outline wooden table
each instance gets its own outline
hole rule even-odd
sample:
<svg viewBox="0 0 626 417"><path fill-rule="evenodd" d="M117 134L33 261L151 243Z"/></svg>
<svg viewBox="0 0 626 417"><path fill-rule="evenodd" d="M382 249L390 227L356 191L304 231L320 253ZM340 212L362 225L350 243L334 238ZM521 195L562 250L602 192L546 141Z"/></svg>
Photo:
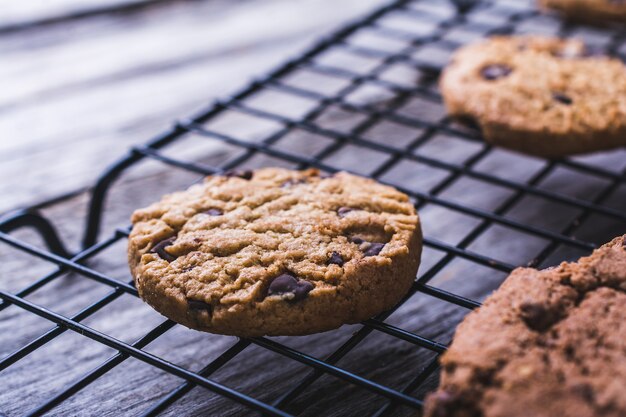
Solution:
<svg viewBox="0 0 626 417"><path fill-rule="evenodd" d="M176 1L172 0L23 1L1 0L0 39L2 93L0 99L0 177L9 179L19 175L20 181L0 181L0 213L32 204L89 186L103 170L133 144L139 144L161 131L177 118L186 116L217 98L225 96L306 47L316 38L348 19L357 17L381 2L377 0L247 0Z"/></svg>

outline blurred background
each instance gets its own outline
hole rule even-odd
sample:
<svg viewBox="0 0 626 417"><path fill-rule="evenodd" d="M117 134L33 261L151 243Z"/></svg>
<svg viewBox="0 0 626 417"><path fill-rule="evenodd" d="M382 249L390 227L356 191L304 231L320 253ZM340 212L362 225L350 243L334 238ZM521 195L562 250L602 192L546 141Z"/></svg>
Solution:
<svg viewBox="0 0 626 417"><path fill-rule="evenodd" d="M7 179L18 177L20 181L0 181L0 213L35 203L89 186L106 166L123 154L130 145L142 143L165 128L168 123L242 87L251 79L301 51L315 39L345 21L363 14L384 1L376 0L35 0L24 1L0 0L0 53L2 57L0 108L0 177Z"/></svg>

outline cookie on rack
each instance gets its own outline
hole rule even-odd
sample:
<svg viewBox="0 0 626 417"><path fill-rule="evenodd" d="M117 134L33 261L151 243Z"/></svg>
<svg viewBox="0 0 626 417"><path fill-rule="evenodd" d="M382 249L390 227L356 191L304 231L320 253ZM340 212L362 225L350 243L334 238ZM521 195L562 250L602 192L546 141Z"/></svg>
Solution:
<svg viewBox="0 0 626 417"><path fill-rule="evenodd" d="M557 157L626 146L626 67L620 60L594 54L580 41L538 36L499 36L461 48L444 71L440 80L440 86L447 110L453 116L475 121L481 128L485 141L532 155L548 157Z"/></svg>
<svg viewBox="0 0 626 417"><path fill-rule="evenodd" d="M555 10L567 17L579 21L585 21L598 23L608 20L626 22L626 1L622 0L539 0L539 3L542 8L548 10Z"/></svg>
<svg viewBox="0 0 626 417"><path fill-rule="evenodd" d="M488 298L481 307L467 316L457 329L453 342L441 360L443 370L439 389L427 398L425 417L517 417L540 416L581 417L618 417L626 415L626 252L626 234L614 240L574 263L563 263L559 266L541 271L529 268L517 268L496 292Z"/></svg>
<svg viewBox="0 0 626 417"><path fill-rule="evenodd" d="M421 252L421 230L418 216L407 195L373 180L341 172L331 175L322 175L315 169L298 171L276 168L265 168L254 171L240 171L207 177L203 183L165 197L159 202L134 212L128 250L129 263L140 297L166 317L193 329L238 336L299 335L334 329L345 323L357 323L392 307L407 293L415 279Z"/></svg>

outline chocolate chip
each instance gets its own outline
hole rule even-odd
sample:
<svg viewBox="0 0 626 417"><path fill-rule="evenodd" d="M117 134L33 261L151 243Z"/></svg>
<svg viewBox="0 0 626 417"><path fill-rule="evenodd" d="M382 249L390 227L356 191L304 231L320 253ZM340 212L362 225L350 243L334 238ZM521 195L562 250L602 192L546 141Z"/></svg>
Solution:
<svg viewBox="0 0 626 417"><path fill-rule="evenodd" d="M570 97L562 93L557 92L553 92L552 97L553 95L553 99L563 104L568 105L572 105L573 101Z"/></svg>
<svg viewBox="0 0 626 417"><path fill-rule="evenodd" d="M204 213L210 216L220 216L224 213L223 212L221 209L217 208L211 208L207 210Z"/></svg>
<svg viewBox="0 0 626 417"><path fill-rule="evenodd" d="M212 306L209 304L203 301L188 299L187 301L189 309L193 311L207 311L209 315L212 311Z"/></svg>
<svg viewBox="0 0 626 417"><path fill-rule="evenodd" d="M344 261L341 255L337 252L332 252L332 253L328 261L328 264L335 264L343 267Z"/></svg>
<svg viewBox="0 0 626 417"><path fill-rule="evenodd" d="M370 243L369 246L363 253L365 257L374 256L379 254L385 245L386 244L380 243Z"/></svg>
<svg viewBox="0 0 626 417"><path fill-rule="evenodd" d="M338 216L341 218L345 217L348 213L354 210L353 208L347 207L340 207L337 211Z"/></svg>
<svg viewBox="0 0 626 417"><path fill-rule="evenodd" d="M512 72L512 68L506 65L502 64L493 64L485 66L481 70L481 76L485 79L490 81L499 79L508 76Z"/></svg>
<svg viewBox="0 0 626 417"><path fill-rule="evenodd" d="M381 251L385 245L384 243L368 242L363 239L359 237L350 237L349 240L353 243L360 245L360 250L362 250L365 257L378 255Z"/></svg>
<svg viewBox="0 0 626 417"><path fill-rule="evenodd" d="M520 305L520 315L522 319L530 329L541 332L545 331L558 321L559 317L557 313L546 305L534 302L525 302Z"/></svg>
<svg viewBox="0 0 626 417"><path fill-rule="evenodd" d="M250 180L253 176L253 171L251 170L238 170L232 169L234 170L228 170L223 174L227 177L236 177L241 178L246 180Z"/></svg>
<svg viewBox="0 0 626 417"><path fill-rule="evenodd" d="M294 295L291 301L298 301L304 299L314 287L311 283L305 280L297 280L294 276L287 274L282 274L272 280L269 286L268 292L268 296L285 294L290 293Z"/></svg>
<svg viewBox="0 0 626 417"><path fill-rule="evenodd" d="M175 261L176 257L168 253L165 249L173 244L176 239L175 235L156 244L150 251L150 252L158 254L158 256L169 262Z"/></svg>

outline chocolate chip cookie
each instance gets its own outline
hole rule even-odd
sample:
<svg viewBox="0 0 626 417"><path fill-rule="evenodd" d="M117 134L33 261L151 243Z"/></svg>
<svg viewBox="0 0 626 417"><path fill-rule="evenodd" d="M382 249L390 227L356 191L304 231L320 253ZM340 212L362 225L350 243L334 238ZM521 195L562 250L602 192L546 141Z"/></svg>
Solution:
<svg viewBox="0 0 626 417"><path fill-rule="evenodd" d="M563 263L557 267L540 271L528 268L518 268L509 276L500 289L488 298L481 307L467 316L457 329L453 342L441 360L443 368L439 390L427 398L425 416L430 417L618 417L626 415L626 290L626 234L612 241L575 263Z"/></svg>
<svg viewBox="0 0 626 417"><path fill-rule="evenodd" d="M541 7L548 10L552 9L558 11L567 17L575 20L599 23L608 20L626 22L626 0L538 0Z"/></svg>
<svg viewBox="0 0 626 417"><path fill-rule="evenodd" d="M217 333L241 336L279 335L302 335L336 328L345 323L356 323L392 307L406 294L414 281L421 253L421 232L419 220L413 205L405 194L372 180L342 172L323 176L316 170L295 171L276 168L267 168L254 171L240 171L207 177L203 184L166 196L159 202L132 214L133 227L129 240L129 263L140 297L165 316L190 328Z"/></svg>
<svg viewBox="0 0 626 417"><path fill-rule="evenodd" d="M626 146L626 67L620 60L595 54L580 41L545 37L515 36L511 37L493 37L486 41L467 46L457 51L440 79L440 86L447 109L452 116L474 120L480 127L486 140L491 143L529 154L547 157L556 157Z"/></svg>

